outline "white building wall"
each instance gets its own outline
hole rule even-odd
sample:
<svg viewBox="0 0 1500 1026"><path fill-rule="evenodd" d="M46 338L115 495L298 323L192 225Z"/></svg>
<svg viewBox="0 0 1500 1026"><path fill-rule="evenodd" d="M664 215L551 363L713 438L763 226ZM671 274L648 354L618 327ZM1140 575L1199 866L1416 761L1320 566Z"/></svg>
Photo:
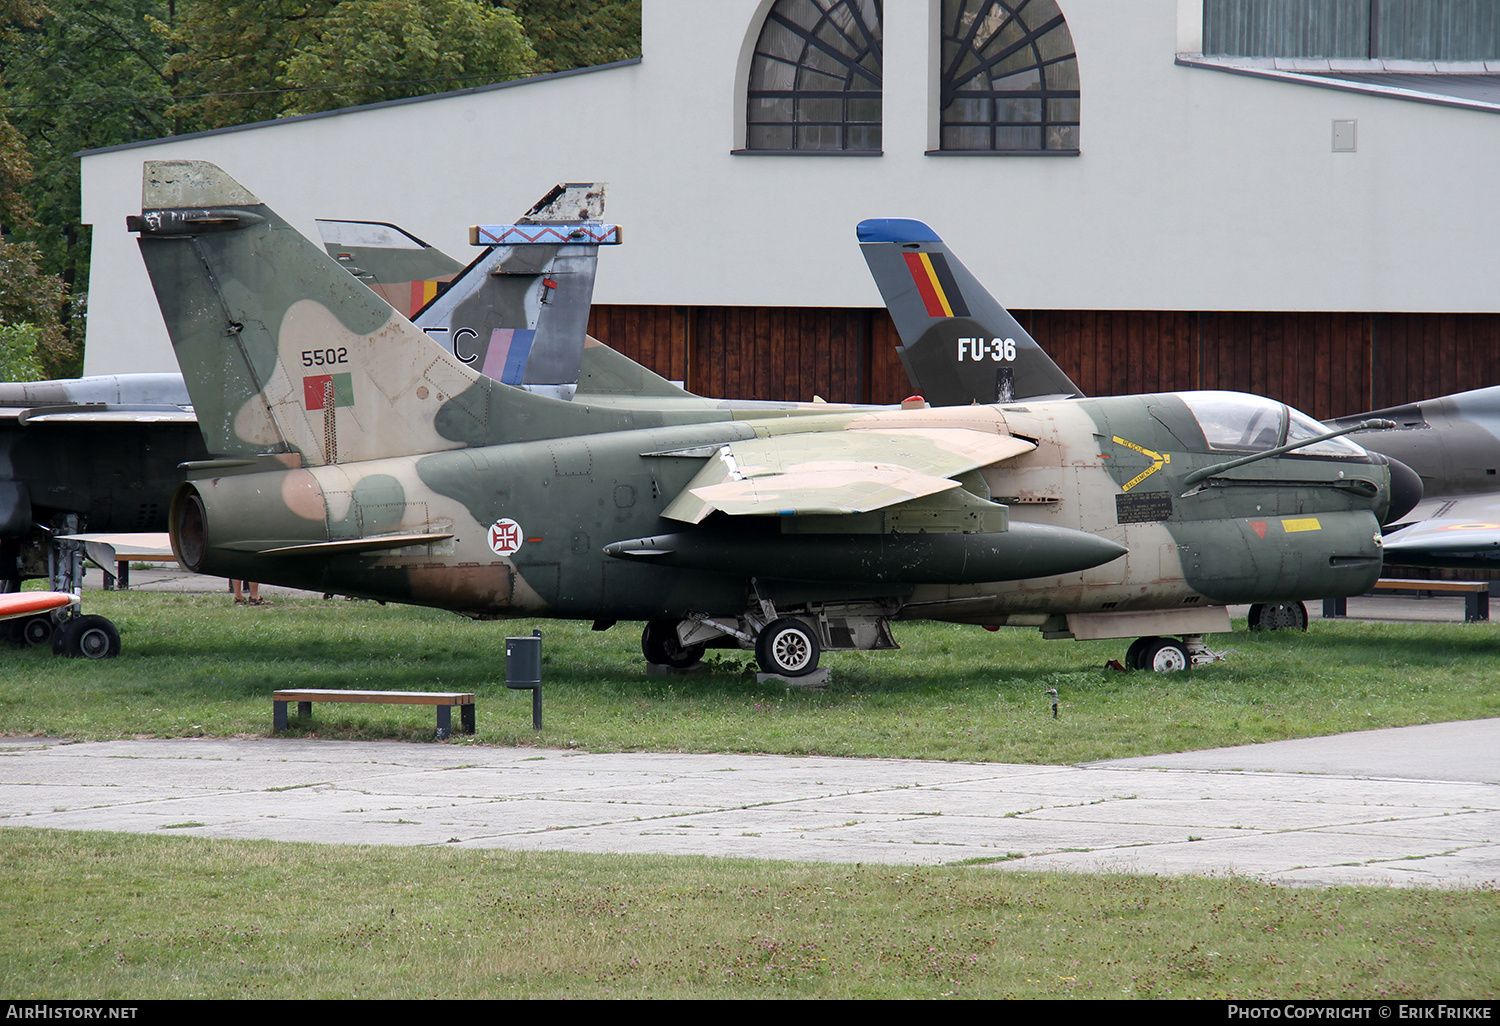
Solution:
<svg viewBox="0 0 1500 1026"><path fill-rule="evenodd" d="M313 238L315 217L389 220L464 259L467 225L513 219L556 181L604 180L612 184L607 217L626 226L626 245L602 254L596 298L600 303L875 307L880 301L856 249L853 226L870 216L910 216L929 221L1004 302L1022 309L1499 311L1500 210L1489 183L1500 164L1500 117L1487 113L1250 78L1174 65L1179 40L1193 37L1192 0L1060 0L1079 55L1082 97L1081 157L932 157L934 0L885 0L884 156L735 156L748 33L753 33L769 0L644 0L642 63L509 87L96 153L83 157L83 215L95 228L86 373L175 369L158 311L124 216L139 212L140 164L146 159L191 158L216 162ZM1358 120L1358 152L1331 152L1332 121Z"/></svg>

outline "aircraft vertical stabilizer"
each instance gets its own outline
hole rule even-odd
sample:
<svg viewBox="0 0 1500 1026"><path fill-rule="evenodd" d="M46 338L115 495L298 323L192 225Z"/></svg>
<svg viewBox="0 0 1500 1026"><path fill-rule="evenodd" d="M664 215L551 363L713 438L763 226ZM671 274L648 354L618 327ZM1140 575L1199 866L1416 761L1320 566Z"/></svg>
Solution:
<svg viewBox="0 0 1500 1026"><path fill-rule="evenodd" d="M932 229L918 220L887 218L862 221L857 228L861 250L904 344L897 350L912 382L933 406L946 406L1018 401L1026 399L1079 397L1083 393L952 253Z"/></svg>
<svg viewBox="0 0 1500 1026"><path fill-rule="evenodd" d="M145 164L142 215L128 219L129 230L140 232L140 245L209 452L223 457L294 452L309 466L427 453L516 438L606 427L583 410L542 415L535 405L562 405L493 382L448 353L215 165L197 161L158 161Z"/></svg>

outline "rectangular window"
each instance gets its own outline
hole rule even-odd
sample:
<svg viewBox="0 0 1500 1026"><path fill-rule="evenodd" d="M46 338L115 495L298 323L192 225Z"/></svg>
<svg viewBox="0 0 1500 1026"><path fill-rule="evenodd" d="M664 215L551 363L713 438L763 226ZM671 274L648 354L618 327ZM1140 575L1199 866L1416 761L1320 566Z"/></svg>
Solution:
<svg viewBox="0 0 1500 1026"><path fill-rule="evenodd" d="M1345 59L1401 59L1431 61L1471 61L1500 59L1500 5L1487 0L1203 0L1204 53L1242 56Z"/></svg>

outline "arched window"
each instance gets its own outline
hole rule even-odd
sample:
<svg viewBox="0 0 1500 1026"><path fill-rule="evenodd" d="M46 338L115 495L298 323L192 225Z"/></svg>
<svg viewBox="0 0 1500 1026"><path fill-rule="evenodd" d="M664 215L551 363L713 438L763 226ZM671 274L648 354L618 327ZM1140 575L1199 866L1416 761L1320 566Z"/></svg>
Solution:
<svg viewBox="0 0 1500 1026"><path fill-rule="evenodd" d="M940 151L1022 152L1072 154L1078 152L1080 95L1077 62L1072 36L1055 0L942 0Z"/></svg>
<svg viewBox="0 0 1500 1026"><path fill-rule="evenodd" d="M747 94L746 145L749 150L791 152L879 152L881 145L881 44L882 0L776 0L766 17L750 64Z"/></svg>

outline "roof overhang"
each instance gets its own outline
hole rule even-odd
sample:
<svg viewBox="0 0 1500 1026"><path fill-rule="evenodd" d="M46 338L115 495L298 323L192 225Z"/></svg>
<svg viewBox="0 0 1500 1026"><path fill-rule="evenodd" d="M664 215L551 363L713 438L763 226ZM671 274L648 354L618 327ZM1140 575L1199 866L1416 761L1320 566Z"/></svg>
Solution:
<svg viewBox="0 0 1500 1026"><path fill-rule="evenodd" d="M1177 65L1304 85L1500 114L1500 61L1437 62L1433 61L1249 57L1180 53L1175 56Z"/></svg>

